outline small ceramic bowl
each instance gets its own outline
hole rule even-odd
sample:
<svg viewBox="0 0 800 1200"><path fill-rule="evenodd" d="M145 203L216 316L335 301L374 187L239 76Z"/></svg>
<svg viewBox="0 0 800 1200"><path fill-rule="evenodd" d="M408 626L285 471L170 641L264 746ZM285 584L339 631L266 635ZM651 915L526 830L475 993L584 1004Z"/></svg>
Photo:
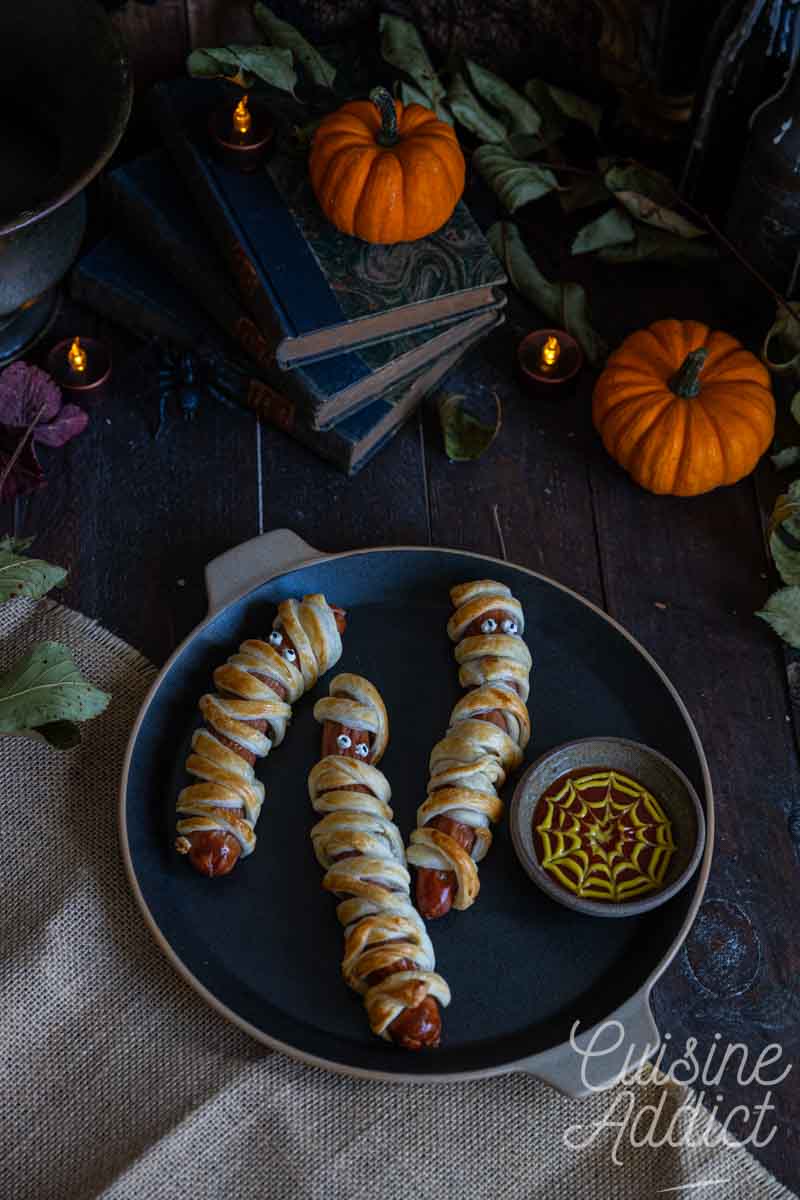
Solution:
<svg viewBox="0 0 800 1200"><path fill-rule="evenodd" d="M705 842L705 820L700 798L683 772L662 754L640 743L615 737L595 737L565 743L541 756L520 779L511 803L510 824L515 851L525 871L541 890L564 906L588 915L615 918L640 914L660 906L677 893L689 880L700 862ZM660 802L671 822L676 847L662 885L658 890L629 901L598 901L577 896L558 883L540 864L535 847L533 831L534 812L541 796L557 779L571 771L590 767L614 769L632 776L643 784Z"/></svg>

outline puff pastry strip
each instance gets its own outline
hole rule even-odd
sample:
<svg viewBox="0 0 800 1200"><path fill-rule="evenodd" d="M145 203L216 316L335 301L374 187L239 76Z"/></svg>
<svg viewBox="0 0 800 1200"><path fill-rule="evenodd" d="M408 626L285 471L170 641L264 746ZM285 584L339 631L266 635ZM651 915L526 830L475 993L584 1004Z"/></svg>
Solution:
<svg viewBox="0 0 800 1200"><path fill-rule="evenodd" d="M445 980L435 972L434 952L424 923L411 902L403 841L392 817L390 784L377 766L388 743L389 723L381 696L370 682L357 675L339 674L330 682L330 696L315 703L314 716L323 726L323 758L310 770L308 786L313 809L323 817L310 831L316 857L325 871L323 887L340 898L336 913L346 932L342 971L346 983L362 996L373 1033L412 1049L438 1044L440 1021L437 1002L446 1007L451 997Z"/></svg>
<svg viewBox="0 0 800 1200"><path fill-rule="evenodd" d="M432 749L427 797L417 811L417 829L412 832L406 860L418 869L416 885L417 906L428 920L445 914L451 906L462 911L473 904L480 890L477 865L487 853L492 841L490 825L500 820L504 809L498 794L508 772L519 767L531 730L527 706L532 655L522 638L525 618L520 604L506 586L491 580L480 580L456 586L449 593L455 610L447 626L459 668L459 683L468 690L453 708L446 736Z"/></svg>
<svg viewBox="0 0 800 1200"><path fill-rule="evenodd" d="M252 853L256 841L255 828L264 798L264 786L255 778L254 763L283 741L292 710L291 705L338 661L342 651L341 632L344 627L344 611L330 606L324 596L318 594L281 601L268 640L247 639L212 675L217 692L204 695L198 703L205 724L195 732L185 770L198 781L181 790L176 804L178 814L176 847L200 872L212 876L229 873L237 860Z"/></svg>

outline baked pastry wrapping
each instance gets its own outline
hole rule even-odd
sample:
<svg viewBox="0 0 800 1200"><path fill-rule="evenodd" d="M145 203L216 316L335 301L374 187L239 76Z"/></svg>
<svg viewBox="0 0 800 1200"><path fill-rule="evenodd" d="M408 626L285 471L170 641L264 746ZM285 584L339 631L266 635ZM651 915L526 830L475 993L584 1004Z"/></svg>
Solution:
<svg viewBox="0 0 800 1200"><path fill-rule="evenodd" d="M491 580L480 580L456 586L449 593L455 610L447 627L459 668L459 683L468 690L453 709L446 735L432 750L427 797L417 811L417 827L412 833L406 859L417 869L417 906L430 920L454 908L464 911L475 902L480 886L477 866L492 845L491 825L502 819L503 805L498 794L508 772L519 767L531 732L527 703L532 662L530 652L522 638L525 618L520 604L505 585Z"/></svg>
<svg viewBox="0 0 800 1200"><path fill-rule="evenodd" d="M330 683L329 696L316 702L313 715L323 726L323 757L312 769L307 780L312 806L321 817L311 832L315 854L325 873L322 886L339 897L337 915L346 932L342 971L346 983L362 996L373 1033L411 1048L438 1044L439 1016L435 1001L446 1007L451 997L447 983L435 970L435 956L425 925L411 901L403 840L393 820L390 784L377 766L388 743L389 725L385 707L377 689L362 676L339 673Z"/></svg>
<svg viewBox="0 0 800 1200"><path fill-rule="evenodd" d="M316 683L317 679L340 659L344 611L331 606L322 594L281 601L268 640L248 639L212 674L216 691L202 696L198 704L205 723L194 734L185 770L198 781L180 790L176 806L178 814L176 850L187 855L200 872L210 875L227 874L239 858L252 854L256 841L255 829L264 799L264 785L255 777L254 763L283 741L292 713L291 705Z"/></svg>

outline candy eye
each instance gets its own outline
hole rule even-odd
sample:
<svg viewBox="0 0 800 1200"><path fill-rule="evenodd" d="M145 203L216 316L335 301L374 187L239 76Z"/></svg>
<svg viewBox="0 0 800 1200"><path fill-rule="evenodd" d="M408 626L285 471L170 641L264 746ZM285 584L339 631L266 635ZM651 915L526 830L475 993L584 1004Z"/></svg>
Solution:
<svg viewBox="0 0 800 1200"><path fill-rule="evenodd" d="M297 656L295 650L287 647L282 652L283 657L289 662L294 662Z"/></svg>
<svg viewBox="0 0 800 1200"><path fill-rule="evenodd" d="M269 642L274 646L278 646L282 643L283 637L280 631L276 629L272 631L269 635Z"/></svg>
<svg viewBox="0 0 800 1200"><path fill-rule="evenodd" d="M359 743L355 748L355 752L358 757L365 758L369 755L369 748L368 744L364 743Z"/></svg>
<svg viewBox="0 0 800 1200"><path fill-rule="evenodd" d="M512 619L508 618L501 621L501 628L504 633L511 635L516 635L518 632L518 628L517 623Z"/></svg>
<svg viewBox="0 0 800 1200"><path fill-rule="evenodd" d="M480 627L482 632L485 634L490 634L495 632L497 628L497 621L493 618L488 618L483 621Z"/></svg>
<svg viewBox="0 0 800 1200"><path fill-rule="evenodd" d="M352 745L352 739L346 734L343 733L337 736L337 746L342 750L350 749Z"/></svg>

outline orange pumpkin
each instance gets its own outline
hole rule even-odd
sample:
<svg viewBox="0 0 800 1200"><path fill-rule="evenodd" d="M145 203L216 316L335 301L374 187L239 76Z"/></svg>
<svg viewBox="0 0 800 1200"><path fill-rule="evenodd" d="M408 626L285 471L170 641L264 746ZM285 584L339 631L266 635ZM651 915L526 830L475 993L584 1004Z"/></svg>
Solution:
<svg viewBox="0 0 800 1200"><path fill-rule="evenodd" d="M432 111L416 103L405 107L382 88L375 88L368 101L349 102L322 120L314 135L309 162L311 183L318 201L327 218L341 231L372 243L388 244L420 239L440 228L450 217L464 190L465 162L452 126L438 119Z"/></svg>
<svg viewBox="0 0 800 1200"><path fill-rule="evenodd" d="M592 418L607 451L642 487L656 493L691 497L737 481L752 471L774 436L775 408L768 371L759 360L732 337L697 321L662 320L629 336L611 356L594 389Z"/></svg>

